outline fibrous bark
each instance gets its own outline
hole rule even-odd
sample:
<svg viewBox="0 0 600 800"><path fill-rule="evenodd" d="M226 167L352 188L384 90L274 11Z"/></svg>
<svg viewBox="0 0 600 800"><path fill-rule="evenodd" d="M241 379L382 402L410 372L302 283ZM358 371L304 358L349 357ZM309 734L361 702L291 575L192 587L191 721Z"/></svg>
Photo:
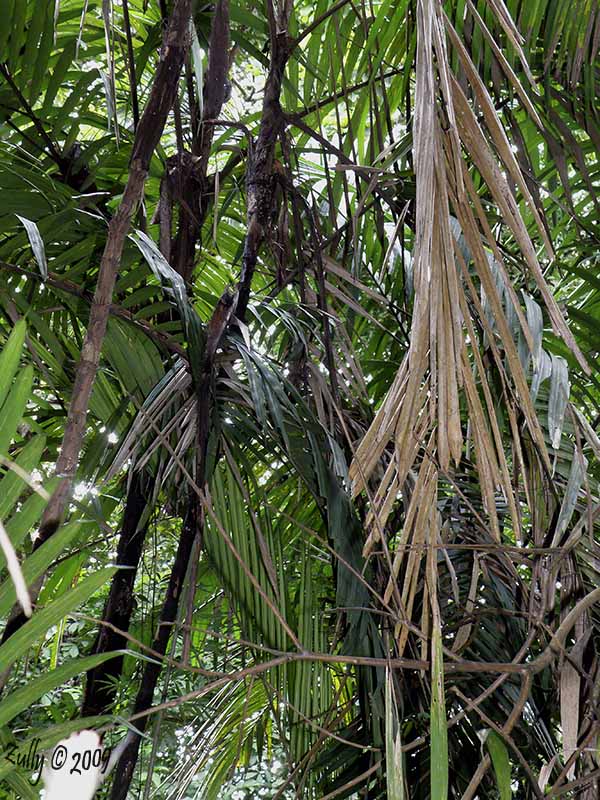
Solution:
<svg viewBox="0 0 600 800"><path fill-rule="evenodd" d="M181 151L171 161L171 178L166 174L161 189L161 224L165 217L170 221L172 200L179 202L178 231L174 242L169 244L174 268L187 282L191 282L196 245L208 208L206 193L208 163L213 134L213 126L202 124L218 117L226 96L226 84L229 66L229 0L220 0L215 9L209 47L209 62L204 93L204 111L201 127L194 141L195 158ZM177 613L184 581L194 549L194 542L202 531L202 517L200 501L194 486L189 488L187 507L177 550L152 647L156 653L165 655ZM232 298L225 292L208 325L203 361L196 387L198 427L196 437L196 484L203 488L206 478L206 454L210 432L209 418L212 402L213 365L215 353L231 317ZM111 800L125 800L137 761L141 739L137 737L126 745L115 772ZM150 662L145 666L133 713L150 709L162 666L157 662ZM135 725L141 733L145 730L148 718L143 716ZM162 250L168 239L166 231L161 237Z"/></svg>
<svg viewBox="0 0 600 800"><path fill-rule="evenodd" d="M270 12L271 50L271 61L265 88L259 132L256 143L249 157L247 177L248 200L247 217L247 233L245 239L241 272L236 301L236 316L240 321L244 319L250 295L250 289L259 254L272 213L276 178L274 170L275 146L286 122L280 104L280 95L284 72L290 52L290 41L287 30L291 4L286 2L279 19L275 20L272 4L267 4Z"/></svg>
<svg viewBox="0 0 600 800"><path fill-rule="evenodd" d="M203 112L198 129L194 131L191 153L180 148L177 154L169 159L161 187L161 201L159 214L161 222L161 240L166 244L170 234L173 205L179 205L177 232L173 242L168 242L168 251L172 258L165 253L165 247L160 247L173 267L189 285L192 278L196 249L210 205L211 183L207 177L211 147L214 133L212 122L217 119L227 98L230 59L229 0L220 0L215 7L209 44L208 65L203 92Z"/></svg>

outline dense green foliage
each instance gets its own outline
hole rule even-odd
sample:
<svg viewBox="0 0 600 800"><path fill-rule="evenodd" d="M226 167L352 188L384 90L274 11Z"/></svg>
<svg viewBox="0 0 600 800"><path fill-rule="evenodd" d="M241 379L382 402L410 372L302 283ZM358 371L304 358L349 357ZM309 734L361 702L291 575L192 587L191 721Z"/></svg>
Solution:
<svg viewBox="0 0 600 800"><path fill-rule="evenodd" d="M46 503L61 481L54 471L64 439L95 289L117 210L126 206L134 150L153 121L142 117L168 48L161 45L173 11L173 0L3 0L0 35L0 516L34 600L33 616L0 644L0 742L25 749L36 736L48 747L77 728L102 727L110 744L122 738L154 663L161 663L129 796L234 800L245 798L505 798L598 796L598 700L600 621L593 592L598 583L600 282L600 119L598 108L600 9L597 0L439 0L194 1L183 71L119 260L111 306L64 523L35 546ZM0 797L38 797L27 773L0 755ZM164 623L177 547L191 529L193 548L178 579L174 619ZM0 620L8 621L18 595L0 551ZM121 660L108 659L98 633L118 620L128 629L118 643ZM126 572L132 579L116 612L106 600ZM89 670L116 663L109 685L92 686ZM127 570L116 570L127 536L140 547ZM103 792L114 797L124 772L120 762Z"/></svg>

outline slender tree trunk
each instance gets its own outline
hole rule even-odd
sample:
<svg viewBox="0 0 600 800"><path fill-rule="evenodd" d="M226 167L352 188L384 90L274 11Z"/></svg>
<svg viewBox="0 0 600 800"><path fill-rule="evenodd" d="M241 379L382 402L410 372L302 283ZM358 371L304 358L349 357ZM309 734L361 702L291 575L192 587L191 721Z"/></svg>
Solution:
<svg viewBox="0 0 600 800"><path fill-rule="evenodd" d="M106 329L110 306L125 240L130 227L132 217L142 199L144 186L151 158L162 134L167 117L176 95L180 72L188 49L191 0L176 0L163 46L163 51L148 102L136 132L128 179L120 206L110 223L106 245L100 265L99 276L85 339L76 373L70 409L56 472L63 479L46 508L37 542L37 547L50 536L58 526L66 506L77 467L84 435L89 402L98 367L101 349Z"/></svg>
<svg viewBox="0 0 600 800"><path fill-rule="evenodd" d="M210 123L219 118L227 96L228 79L230 63L230 25L229 0L220 0L215 7L211 29L208 56L208 65L203 93L203 109L202 118L193 138L192 157L187 153L179 152L176 159L178 174L176 180L180 203L178 228L176 237L171 247L173 268L189 283L192 278L197 244L200 239L203 226L210 207L209 182L207 176L210 154L214 133L214 126Z"/></svg>
<svg viewBox="0 0 600 800"><path fill-rule="evenodd" d="M176 617L184 580L192 551L195 537L200 525L200 503L193 499L188 506L161 614L158 628L152 644L152 650L165 654ZM137 761L141 738L136 736L125 749L116 767L111 796L111 800L126 800ZM163 665L153 660L145 666L133 713L143 711L151 707L156 685ZM146 716L136 721L135 726L142 733L145 729L150 718Z"/></svg>
<svg viewBox="0 0 600 800"><path fill-rule="evenodd" d="M271 39L271 63L267 80L257 143L249 160L248 177L248 224L240 277L234 298L226 290L216 307L208 324L204 357L196 390L197 399L196 480L198 487L203 488L207 479L206 455L210 434L210 422L213 386L215 382L214 357L234 314L243 321L249 299L251 284L265 230L272 213L274 189L273 167L276 142L284 124L284 120L279 101L283 76L289 53L289 39L286 28L292 4L288 0L276 21L272 4L268 2ZM202 530L203 518L198 495L192 491L160 619L158 632L152 647L156 651L165 654L176 615L183 581L187 570L196 534ZM137 737L125 749L115 771L111 800L125 800L137 761L141 739ZM145 668L133 713L145 711L151 707L161 668L160 664L148 663ZM214 24L223 25L222 12L227 3L218 3ZM149 717L145 715L134 723L141 733L145 730Z"/></svg>
<svg viewBox="0 0 600 800"><path fill-rule="evenodd" d="M127 641L119 631L128 631L134 604L134 586L142 553L148 525L147 505L153 489L154 479L149 480L149 485L144 485L144 474L136 470L132 476L124 511L116 561L122 568L113 577L109 594L103 611L102 620L108 625L100 625L92 653L105 653L121 649ZM104 662L88 672L86 688L82 709L82 716L91 716L103 714L111 707L115 697L115 683L122 673L123 655L117 655L114 659Z"/></svg>
<svg viewBox="0 0 600 800"><path fill-rule="evenodd" d="M44 512L34 547L38 548L57 530L69 501L85 432L88 407L98 367L115 284L126 237L133 217L143 197L144 186L151 158L163 132L167 117L175 99L180 73L189 47L191 0L175 0L173 10L165 37L160 61L145 110L136 131L128 179L119 208L110 222L106 244L100 265L98 279L87 330L76 372L71 401L60 454L56 466L56 473L61 479ZM3 642L27 620L21 613L11 619L4 632ZM29 590L33 601L37 598L41 585L40 581Z"/></svg>
<svg viewBox="0 0 600 800"><path fill-rule="evenodd" d="M286 121L279 102L285 68L290 54L290 39L287 32L291 3L286 1L279 19L275 20L272 2L268 0L271 47L271 58L269 72L266 80L259 132L255 146L250 156L247 177L248 200L247 217L247 228L242 259L242 266L236 301L236 317L244 319L250 296L251 285L259 254L272 213L276 179L274 173L275 146Z"/></svg>

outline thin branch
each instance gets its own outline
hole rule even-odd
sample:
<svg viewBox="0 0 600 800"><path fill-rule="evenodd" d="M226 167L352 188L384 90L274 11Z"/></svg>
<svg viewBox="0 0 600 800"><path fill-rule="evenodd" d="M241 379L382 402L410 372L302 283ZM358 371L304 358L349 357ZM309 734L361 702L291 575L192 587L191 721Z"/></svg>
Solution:
<svg viewBox="0 0 600 800"><path fill-rule="evenodd" d="M339 1L332 6L315 19L294 39L290 45L290 50L294 49L308 36L318 27L330 17L350 2L352 0L337 0Z"/></svg>
<svg viewBox="0 0 600 800"><path fill-rule="evenodd" d="M64 160L56 146L43 126L39 118L35 113L15 82L6 64L0 62L0 72L10 87L13 93L20 104L24 112L30 119L33 123L41 138L46 145L49 154L61 169L64 167Z"/></svg>
<svg viewBox="0 0 600 800"><path fill-rule="evenodd" d="M533 794L540 800L544 800L544 795L539 788L537 781L527 761L509 734L492 720L455 686L453 689L454 693L472 710L476 712L484 723L501 737L515 754L519 761L529 780Z"/></svg>

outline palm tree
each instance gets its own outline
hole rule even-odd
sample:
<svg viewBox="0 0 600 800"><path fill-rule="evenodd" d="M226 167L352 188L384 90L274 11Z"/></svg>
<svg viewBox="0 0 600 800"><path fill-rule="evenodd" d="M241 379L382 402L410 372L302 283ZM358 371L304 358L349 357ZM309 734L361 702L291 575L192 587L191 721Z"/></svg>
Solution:
<svg viewBox="0 0 600 800"><path fill-rule="evenodd" d="M598 204L600 133L595 98L599 67L600 7L597 1L431 0L200 2L188 0L8 0L0 29L0 327L0 483L2 673L0 781L7 797L36 797L27 769L12 762L35 741L50 748L74 730L100 729L108 746L123 742L103 791L108 798L458 798L597 797L598 497Z"/></svg>

